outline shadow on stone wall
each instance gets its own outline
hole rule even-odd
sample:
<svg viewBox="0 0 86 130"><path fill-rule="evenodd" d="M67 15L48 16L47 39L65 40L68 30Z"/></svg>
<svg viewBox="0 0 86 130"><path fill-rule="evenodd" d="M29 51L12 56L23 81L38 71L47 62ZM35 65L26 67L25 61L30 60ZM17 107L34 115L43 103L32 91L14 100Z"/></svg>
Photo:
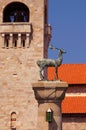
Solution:
<svg viewBox="0 0 86 130"><path fill-rule="evenodd" d="M58 130L58 128L57 124L53 118L53 122L49 123L49 130Z"/></svg>
<svg viewBox="0 0 86 130"><path fill-rule="evenodd" d="M86 114L63 114L62 117L62 122L66 123L70 123L68 122L72 123L73 122L78 123L82 123L86 122Z"/></svg>

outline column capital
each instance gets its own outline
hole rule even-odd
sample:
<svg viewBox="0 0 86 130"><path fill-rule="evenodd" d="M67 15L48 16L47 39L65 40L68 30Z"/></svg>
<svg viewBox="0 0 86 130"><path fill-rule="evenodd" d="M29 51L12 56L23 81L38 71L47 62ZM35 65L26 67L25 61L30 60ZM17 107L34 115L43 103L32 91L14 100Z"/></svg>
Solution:
<svg viewBox="0 0 86 130"><path fill-rule="evenodd" d="M40 101L45 102L55 102L62 101L64 98L67 87L68 89L68 84L65 82L51 81L37 81L39 82L32 83L32 87L34 91L35 95L35 98L39 101L37 102L42 102Z"/></svg>

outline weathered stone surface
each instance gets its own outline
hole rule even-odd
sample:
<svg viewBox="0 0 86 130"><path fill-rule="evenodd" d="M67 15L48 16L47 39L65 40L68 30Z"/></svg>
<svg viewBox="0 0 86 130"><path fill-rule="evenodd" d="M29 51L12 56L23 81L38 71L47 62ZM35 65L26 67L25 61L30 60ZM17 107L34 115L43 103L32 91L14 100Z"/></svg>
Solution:
<svg viewBox="0 0 86 130"><path fill-rule="evenodd" d="M86 113L84 117L82 116L68 117L63 117L63 127L64 129L62 130L78 130L76 129L81 130L86 130Z"/></svg>

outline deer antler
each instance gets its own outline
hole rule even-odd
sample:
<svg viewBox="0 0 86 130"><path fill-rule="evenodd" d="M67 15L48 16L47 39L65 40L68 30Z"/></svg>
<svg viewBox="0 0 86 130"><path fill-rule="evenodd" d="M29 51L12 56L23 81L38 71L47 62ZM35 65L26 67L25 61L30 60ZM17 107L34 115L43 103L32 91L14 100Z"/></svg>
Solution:
<svg viewBox="0 0 86 130"><path fill-rule="evenodd" d="M53 45L50 45L49 48L53 50L59 50L65 53L67 52L63 49L61 49L53 47Z"/></svg>
<svg viewBox="0 0 86 130"><path fill-rule="evenodd" d="M49 48L55 50L61 50L58 48L53 47L53 45L50 45Z"/></svg>

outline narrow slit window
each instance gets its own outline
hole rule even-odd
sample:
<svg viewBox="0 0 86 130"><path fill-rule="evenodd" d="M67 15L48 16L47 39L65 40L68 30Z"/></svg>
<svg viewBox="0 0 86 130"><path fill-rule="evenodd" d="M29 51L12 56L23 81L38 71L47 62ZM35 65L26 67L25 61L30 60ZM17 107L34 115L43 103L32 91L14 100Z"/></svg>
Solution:
<svg viewBox="0 0 86 130"><path fill-rule="evenodd" d="M13 45L16 49L17 46L18 36L18 34L13 34Z"/></svg>
<svg viewBox="0 0 86 130"><path fill-rule="evenodd" d="M9 46L9 41L10 37L9 34L5 34L5 47L8 48Z"/></svg>

